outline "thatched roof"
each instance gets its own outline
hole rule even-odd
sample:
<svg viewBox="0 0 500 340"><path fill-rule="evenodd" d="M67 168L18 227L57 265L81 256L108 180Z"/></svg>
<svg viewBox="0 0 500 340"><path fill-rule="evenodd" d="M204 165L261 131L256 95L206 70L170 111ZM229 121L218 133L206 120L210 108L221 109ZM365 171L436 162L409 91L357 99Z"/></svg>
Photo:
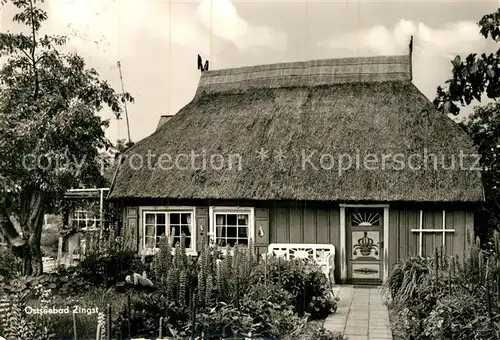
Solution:
<svg viewBox="0 0 500 340"><path fill-rule="evenodd" d="M160 119L157 126L156 131L158 130L174 116L175 115L162 115L160 118Z"/></svg>
<svg viewBox="0 0 500 340"><path fill-rule="evenodd" d="M411 82L410 60L408 56L385 57L337 59L258 66L203 72L195 98L157 131L132 147L118 172L110 194L110 198L189 198L279 200L472 202L483 200L480 171L463 170L474 162L467 156L459 168L459 153L476 154L471 140L463 130L448 117L437 112L429 101ZM199 155L193 167L178 169L158 166L158 155L168 155L174 159L181 154L191 155L191 151ZM429 161L427 169L409 169L407 161L409 155L438 154L438 170ZM345 159L350 154L354 166L339 175L338 166L330 167L332 157ZM397 154L406 162L402 171L394 162L382 168L381 157ZM210 166L210 155L223 155L226 166L221 170ZM450 165L450 156L455 155L456 168L447 171L441 167L441 155L445 156L446 166ZM363 167L363 158L372 153L379 159L375 170L372 162ZM307 163L304 170L301 163L312 153L311 161L317 170ZM268 158L260 161L258 150L267 151ZM281 150L285 157L279 162L274 156ZM238 159L235 154L241 155L241 170L237 169ZM207 160L207 167L202 169L201 157ZM186 158L182 158L181 166L188 165ZM234 163L231 170L227 164L231 159ZM323 157L323 168L319 167L322 153ZM140 168L139 155L145 164ZM361 160L360 166L356 167L356 158ZM152 166L147 164L148 152Z"/></svg>

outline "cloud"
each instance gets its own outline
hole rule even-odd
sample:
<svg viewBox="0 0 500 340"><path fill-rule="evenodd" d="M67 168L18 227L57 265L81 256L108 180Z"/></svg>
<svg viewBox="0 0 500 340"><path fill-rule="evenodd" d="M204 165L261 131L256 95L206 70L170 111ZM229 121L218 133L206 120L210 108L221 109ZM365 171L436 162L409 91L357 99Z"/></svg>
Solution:
<svg viewBox="0 0 500 340"><path fill-rule="evenodd" d="M72 44L80 50L90 43L104 43L112 52L119 53L133 47L133 39L125 39L129 35L146 34L161 41L169 41L205 54L211 52L214 56L218 51L210 51L212 39L209 34L234 44L241 51L257 47L276 49L285 49L287 45L287 37L285 33L274 28L266 26L255 26L243 19L239 14L235 6L228 0L202 0L197 7L178 2L160 2L152 0L76 0L70 1L50 0L51 19L56 20L59 33L64 26L66 32L73 36Z"/></svg>
<svg viewBox="0 0 500 340"><path fill-rule="evenodd" d="M284 32L269 26L254 26L245 21L238 13L236 7L232 4L230 0L202 0L197 9L198 18L208 29L212 28L214 35L234 43L240 50L244 51L256 47L264 47L283 50L287 48L287 36Z"/></svg>
<svg viewBox="0 0 500 340"><path fill-rule="evenodd" d="M380 25L334 37L319 43L320 46L349 50L358 53L372 55L389 55L404 54L408 53L408 47L410 36L414 35L415 48L425 54L430 54L442 56L449 58L456 54L469 53L482 49L485 45L485 40L480 36L478 26L473 21L464 21L449 23L437 28L430 27L421 22L417 23L412 21L401 19L391 30L384 26Z"/></svg>
<svg viewBox="0 0 500 340"><path fill-rule="evenodd" d="M446 80L451 77L451 60L456 55L483 52L487 47L487 41L480 35L478 26L473 21L458 21L445 24L440 27L430 27L421 22L415 22L401 19L391 29L381 25L374 26L341 35L336 36L318 43L318 47L327 49L336 56L343 57L352 57L382 55L401 55L409 53L409 46L410 36L414 35L413 64L413 82L430 100L435 97L437 86L444 85Z"/></svg>

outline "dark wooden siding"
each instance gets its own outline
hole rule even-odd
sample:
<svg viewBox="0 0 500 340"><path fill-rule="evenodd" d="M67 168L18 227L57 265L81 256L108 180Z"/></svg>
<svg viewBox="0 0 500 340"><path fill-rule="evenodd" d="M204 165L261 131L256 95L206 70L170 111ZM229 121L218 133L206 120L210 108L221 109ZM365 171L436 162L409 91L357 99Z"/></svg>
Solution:
<svg viewBox="0 0 500 340"><path fill-rule="evenodd" d="M335 274L336 280L340 279L340 214L338 206L332 205L332 207L299 204L290 206L277 206L269 208L270 216L270 243L293 243L332 244L336 247L335 268Z"/></svg>
<svg viewBox="0 0 500 340"><path fill-rule="evenodd" d="M390 270L400 261L406 260L410 257L419 255L419 233L410 231L413 229L419 229L420 223L420 209L389 209L389 256ZM467 245L467 234L473 236L474 214L473 210L445 210L445 217L446 229L454 229L454 232L447 232L445 238L445 249L446 254L463 256L463 252ZM438 247L441 252L442 246L442 232L424 232L422 238L422 256L432 256ZM442 210L437 209L433 210L423 210L423 214L422 229L441 229L443 225L442 216Z"/></svg>
<svg viewBox="0 0 500 340"><path fill-rule="evenodd" d="M336 280L340 279L340 209L337 203L262 201L257 202L241 201L197 201L193 200L187 201L162 200L162 201L135 202L131 205L124 204L123 219L124 223L123 234L125 243L128 248L139 250L141 235L140 220L138 214L138 206L147 205L152 206L156 205L163 206L173 205L178 206L196 206L196 220L198 237L197 242L197 249L201 249L203 241L199 226L204 225L205 242L209 221L208 210L209 206L246 206L255 208L255 231L254 240L259 254L266 252L268 243L314 243L333 244L336 248L336 265L335 274ZM420 218L420 205L399 205L395 206L391 204L389 211L389 271L400 261L419 255L419 233L410 231L419 228ZM455 229L454 233L446 233L445 248L447 254L462 256L467 244L467 233L473 234L474 214L474 208L446 207L446 229ZM442 229L442 209L433 207L423 207L423 229ZM432 255L436 248L442 247L442 233L424 233L422 240L422 255ZM259 228L264 232L263 238L258 235Z"/></svg>

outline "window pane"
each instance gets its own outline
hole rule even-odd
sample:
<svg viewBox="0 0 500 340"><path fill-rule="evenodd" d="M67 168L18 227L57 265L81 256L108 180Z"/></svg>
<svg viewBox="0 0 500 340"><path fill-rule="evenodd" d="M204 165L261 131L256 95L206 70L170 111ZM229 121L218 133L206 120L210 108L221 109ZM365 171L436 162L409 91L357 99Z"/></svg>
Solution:
<svg viewBox="0 0 500 340"><path fill-rule="evenodd" d="M178 213L171 213L169 214L170 218L170 224L180 224L180 214Z"/></svg>
<svg viewBox="0 0 500 340"><path fill-rule="evenodd" d="M146 225L145 228L145 236L148 237L153 237L154 235L154 226L152 225Z"/></svg>
<svg viewBox="0 0 500 340"><path fill-rule="evenodd" d="M217 214L216 217L216 224L219 225L225 225L226 223L226 216L222 214Z"/></svg>
<svg viewBox="0 0 500 340"><path fill-rule="evenodd" d="M233 246L237 243L237 239L235 238L228 238L227 241L226 241L229 246Z"/></svg>
<svg viewBox="0 0 500 340"><path fill-rule="evenodd" d="M239 238L238 243L244 245L248 245L248 239L240 239Z"/></svg>
<svg viewBox="0 0 500 340"><path fill-rule="evenodd" d="M191 224L191 214L189 213L185 213L181 214L181 219L180 223L183 224Z"/></svg>
<svg viewBox="0 0 500 340"><path fill-rule="evenodd" d="M185 246L186 248L190 248L191 246L191 237L186 237L185 242Z"/></svg>
<svg viewBox="0 0 500 340"><path fill-rule="evenodd" d="M164 236L165 234L165 225L157 225L156 227L157 233L156 231L156 236L161 237L159 236Z"/></svg>
<svg viewBox="0 0 500 340"><path fill-rule="evenodd" d="M217 226L217 232L216 236L219 237L225 237L226 235L226 227L222 226Z"/></svg>
<svg viewBox="0 0 500 340"><path fill-rule="evenodd" d="M237 215L235 214L231 214L227 215L227 225L235 225L233 226L237 225Z"/></svg>
<svg viewBox="0 0 500 340"><path fill-rule="evenodd" d="M187 236L185 237L190 237L191 235L190 226L188 225L182 225L181 228L181 233L183 233Z"/></svg>
<svg viewBox="0 0 500 340"><path fill-rule="evenodd" d="M146 216L145 220L145 224L154 224L155 222L155 215L153 214L147 213Z"/></svg>
<svg viewBox="0 0 500 340"><path fill-rule="evenodd" d="M170 226L170 228L171 236L178 237L180 237L180 226L176 225L178 226L173 225L175 226Z"/></svg>
<svg viewBox="0 0 500 340"><path fill-rule="evenodd" d="M248 232L247 234L248 228L246 227L239 227L238 230L238 238L247 238L248 236Z"/></svg>
<svg viewBox="0 0 500 340"><path fill-rule="evenodd" d="M244 226L242 225L247 226L248 224L248 215L244 214L239 214L238 217L238 225L240 226Z"/></svg>
<svg viewBox="0 0 500 340"><path fill-rule="evenodd" d="M154 246L154 242L155 238L153 237L147 237L149 236L145 237L146 248L153 248Z"/></svg>
<svg viewBox="0 0 500 340"><path fill-rule="evenodd" d="M158 224L162 224L164 225L166 223L165 218L165 214L161 213L162 214L156 214L156 223Z"/></svg>
<svg viewBox="0 0 500 340"><path fill-rule="evenodd" d="M233 238L237 237L237 227L229 226L227 228L227 237L229 237Z"/></svg>
<svg viewBox="0 0 500 340"><path fill-rule="evenodd" d="M219 239L218 238L217 243L220 247L225 247L226 245L226 240L224 239Z"/></svg>

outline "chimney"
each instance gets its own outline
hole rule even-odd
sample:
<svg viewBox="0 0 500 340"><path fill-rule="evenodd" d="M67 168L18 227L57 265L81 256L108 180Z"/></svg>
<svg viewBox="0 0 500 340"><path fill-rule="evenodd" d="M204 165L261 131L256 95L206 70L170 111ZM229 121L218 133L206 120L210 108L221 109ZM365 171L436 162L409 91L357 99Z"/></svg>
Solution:
<svg viewBox="0 0 500 340"><path fill-rule="evenodd" d="M166 123L174 116L172 115L162 115L158 123L156 130L157 131Z"/></svg>

